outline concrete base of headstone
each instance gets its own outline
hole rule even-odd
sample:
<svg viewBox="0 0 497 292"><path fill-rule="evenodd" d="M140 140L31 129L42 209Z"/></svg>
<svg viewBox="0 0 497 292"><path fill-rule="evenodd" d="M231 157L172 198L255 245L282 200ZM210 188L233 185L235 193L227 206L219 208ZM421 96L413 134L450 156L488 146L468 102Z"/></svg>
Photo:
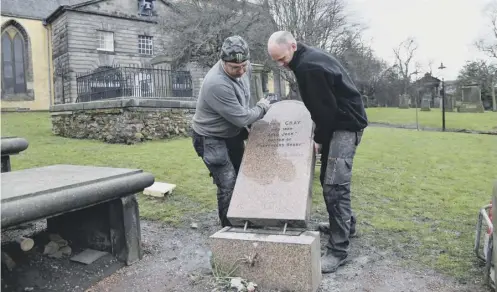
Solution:
<svg viewBox="0 0 497 292"><path fill-rule="evenodd" d="M249 230L245 231L241 228L226 227L209 237L209 243L212 253L212 262L214 266L214 273L224 274L233 271L230 277L240 277L257 284L259 288L286 291L315 292L318 288L322 278L321 269L320 232L306 231L288 231L284 234L270 234L265 230Z"/></svg>

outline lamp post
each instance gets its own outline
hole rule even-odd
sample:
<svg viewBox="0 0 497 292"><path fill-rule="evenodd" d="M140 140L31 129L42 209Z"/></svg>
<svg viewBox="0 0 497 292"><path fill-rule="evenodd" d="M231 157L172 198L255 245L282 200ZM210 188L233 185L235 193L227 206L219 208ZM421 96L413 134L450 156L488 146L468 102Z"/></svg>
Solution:
<svg viewBox="0 0 497 292"><path fill-rule="evenodd" d="M415 76L415 99L416 123L416 127L417 131L419 131L418 114L418 101L419 89L417 84L418 80L417 76L419 72L417 70L411 74L414 74Z"/></svg>
<svg viewBox="0 0 497 292"><path fill-rule="evenodd" d="M444 78L443 74L440 75L442 75L442 131L445 131L445 89ZM438 69L442 70L446 68L443 64L443 62L441 62L441 64L439 68ZM442 71L440 72L442 73Z"/></svg>

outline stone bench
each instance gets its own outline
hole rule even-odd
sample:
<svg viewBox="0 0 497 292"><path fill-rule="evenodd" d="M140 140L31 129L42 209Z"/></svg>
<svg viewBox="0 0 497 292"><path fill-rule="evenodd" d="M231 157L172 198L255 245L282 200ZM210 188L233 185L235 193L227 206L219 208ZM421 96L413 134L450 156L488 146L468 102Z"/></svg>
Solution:
<svg viewBox="0 0 497 292"><path fill-rule="evenodd" d="M28 148L28 142L25 138L11 137L1 137L1 172L7 172L11 171L10 155L14 155L18 154Z"/></svg>
<svg viewBox="0 0 497 292"><path fill-rule="evenodd" d="M142 258L140 224L138 204L135 195L154 183L153 175L138 169L131 169L70 165L53 165L42 167L9 172L1 174L1 225L2 229L47 218L47 232L59 234L64 239L83 247L109 252L128 265Z"/></svg>

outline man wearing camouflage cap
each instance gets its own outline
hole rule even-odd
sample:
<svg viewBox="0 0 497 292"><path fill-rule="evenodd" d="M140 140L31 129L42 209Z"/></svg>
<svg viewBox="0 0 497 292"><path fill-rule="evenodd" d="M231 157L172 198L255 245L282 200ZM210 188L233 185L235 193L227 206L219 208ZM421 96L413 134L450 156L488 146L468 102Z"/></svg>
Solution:
<svg viewBox="0 0 497 292"><path fill-rule="evenodd" d="M227 217L228 208L244 152L244 141L248 136L248 127L253 123L263 117L270 107L269 101L265 99L260 100L254 107L249 108L251 66L249 60L250 55L248 45L241 36L231 36L226 39L221 47L220 59L209 71L206 75L200 90L195 113L192 123L193 133L193 145L197 153L202 159L217 186L218 212L222 227L232 226Z"/></svg>

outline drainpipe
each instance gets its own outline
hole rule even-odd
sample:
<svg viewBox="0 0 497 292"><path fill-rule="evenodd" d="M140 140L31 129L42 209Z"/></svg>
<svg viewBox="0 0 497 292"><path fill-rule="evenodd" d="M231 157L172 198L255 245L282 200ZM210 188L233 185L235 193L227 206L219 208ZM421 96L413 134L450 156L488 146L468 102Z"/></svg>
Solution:
<svg viewBox="0 0 497 292"><path fill-rule="evenodd" d="M52 102L53 102L52 98L54 98L52 92L52 82L51 63L51 42L50 31L46 19L43 19L42 23L46 31L47 47L47 52L48 72L49 80L48 78L49 88L49 111L52 107Z"/></svg>

